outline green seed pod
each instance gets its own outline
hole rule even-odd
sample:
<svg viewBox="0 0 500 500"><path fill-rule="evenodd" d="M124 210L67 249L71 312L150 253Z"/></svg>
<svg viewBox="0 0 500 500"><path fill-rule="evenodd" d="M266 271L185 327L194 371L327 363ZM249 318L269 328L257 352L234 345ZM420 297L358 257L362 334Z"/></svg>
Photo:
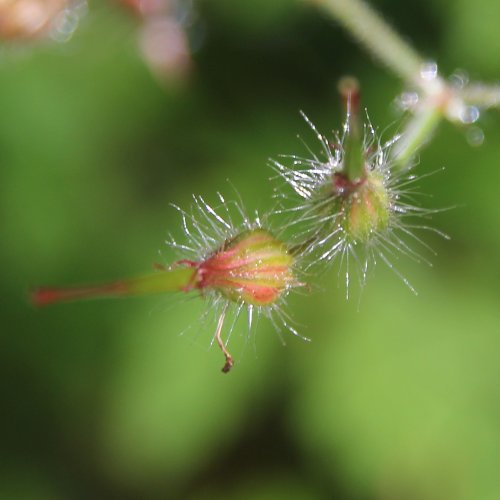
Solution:
<svg viewBox="0 0 500 500"><path fill-rule="evenodd" d="M359 242L364 243L368 242L374 233L379 233L384 231L388 228L390 215L390 209L389 196L380 174L375 173L371 173L353 190L346 197L344 203L344 218L343 225L347 236L354 242Z"/></svg>

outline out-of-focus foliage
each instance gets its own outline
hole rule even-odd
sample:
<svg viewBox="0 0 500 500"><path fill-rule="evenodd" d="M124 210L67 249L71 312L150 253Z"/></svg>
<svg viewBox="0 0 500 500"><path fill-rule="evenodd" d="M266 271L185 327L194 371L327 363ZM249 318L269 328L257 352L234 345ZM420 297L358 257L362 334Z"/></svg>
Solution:
<svg viewBox="0 0 500 500"><path fill-rule="evenodd" d="M325 132L341 125L335 83L345 72L357 75L372 122L389 138L399 123L391 103L401 85L354 45L335 24L301 3L281 0L252 3L221 0L197 4L197 22L190 35L196 48L189 78L172 86L157 84L141 60L135 43L137 23L114 5L94 2L74 37L67 44L0 45L0 314L0 499L142 498L243 499L494 499L500 496L500 400L498 382L500 375L500 214L498 207L500 176L500 113L487 113L480 120L487 140L479 149L467 145L464 131L444 124L422 156L416 172L425 174L446 166L446 170L421 181L421 191L433 196L421 200L430 206L455 208L436 216L432 224L453 236L449 243L432 234L422 236L438 253L432 269L400 258L396 264L421 293L415 298L393 274L379 266L358 301L346 303L334 269L322 276L319 288L292 298L289 307L311 345L290 336L284 349L272 327L263 320L249 339L243 322L234 331L231 346L238 364L228 376L220 374L221 353L209 347L214 329L196 321L203 310L203 300L172 297L71 304L36 311L25 300L32 285L95 282L143 272L155 261L170 262L172 254L159 255L167 230L181 235L178 217L169 202L188 207L193 192L213 201L216 190L234 198L232 182L252 211L273 206L268 157L284 153L308 154L296 136L298 132L313 149L316 141L298 114L300 108ZM373 3L447 72L464 65L474 77L498 78L496 1L421 2L413 20L396 0Z"/></svg>

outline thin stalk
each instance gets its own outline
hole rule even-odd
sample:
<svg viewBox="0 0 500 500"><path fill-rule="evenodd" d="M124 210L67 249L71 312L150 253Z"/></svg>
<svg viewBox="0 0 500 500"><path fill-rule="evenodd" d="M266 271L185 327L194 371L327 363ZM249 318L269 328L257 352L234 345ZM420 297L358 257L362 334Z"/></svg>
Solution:
<svg viewBox="0 0 500 500"><path fill-rule="evenodd" d="M346 30L377 58L404 81L410 87L416 88L424 102L414 110L414 117L409 121L400 141L394 147L392 156L396 168L405 168L419 147L425 143L442 118L455 122L467 123L460 114L467 105L484 109L493 108L500 109L500 85L491 85L480 83L473 83L457 90L437 75L437 66L426 61L388 25L380 15L363 0L305 0L320 7L340 22Z"/></svg>
<svg viewBox="0 0 500 500"><path fill-rule="evenodd" d="M187 291L193 288L197 270L192 267L179 267L168 269L152 274L105 284L88 286L54 287L44 287L34 290L31 295L33 304L37 306L43 306L55 303L86 299L111 298L182 291Z"/></svg>
<svg viewBox="0 0 500 500"><path fill-rule="evenodd" d="M435 104L435 99L429 98L427 102L423 102L409 120L402 132L399 141L396 142L392 150L391 155L392 163L395 169L403 169L407 167L416 153L432 134L441 120L444 116L442 107Z"/></svg>
<svg viewBox="0 0 500 500"><path fill-rule="evenodd" d="M365 176L365 157L363 141L363 133L360 112L360 96L359 85L356 79L349 77L344 77L339 84L339 89L346 114L344 146L343 168L343 172L349 181L356 182Z"/></svg>
<svg viewBox="0 0 500 500"><path fill-rule="evenodd" d="M424 61L414 49L408 44L385 22L382 17L367 4L360 0L306 0L312 3L316 4L328 12L334 17L363 45L374 55L405 81L410 84L421 87L426 84L420 79L420 74Z"/></svg>
<svg viewBox="0 0 500 500"><path fill-rule="evenodd" d="M480 83L473 83L458 92L460 96L466 104L478 106L484 109L493 108L500 108L500 85L491 85Z"/></svg>

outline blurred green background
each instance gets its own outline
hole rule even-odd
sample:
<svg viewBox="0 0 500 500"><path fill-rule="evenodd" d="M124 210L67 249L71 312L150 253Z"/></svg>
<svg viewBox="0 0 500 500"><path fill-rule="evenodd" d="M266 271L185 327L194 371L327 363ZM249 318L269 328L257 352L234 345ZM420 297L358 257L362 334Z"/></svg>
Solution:
<svg viewBox="0 0 500 500"><path fill-rule="evenodd" d="M304 153L297 132L315 149L316 145L298 112L301 108L325 133L341 125L335 84L344 73L358 76L371 119L380 130L400 119L392 104L403 85L354 44L331 19L295 0L205 0L196 4L197 22L192 28L193 70L186 82L160 86L141 59L136 46L137 22L115 6L94 2L76 35L67 44L0 45L0 499L384 499L500 499L500 209L500 113L485 113L480 120L486 139L481 148L468 146L465 131L444 123L420 157L419 174L446 167L445 172L421 181L431 207L458 207L435 217L432 224L453 236L450 242L428 234L424 240L439 252L431 268L400 259L398 266L420 292L415 298L391 272L379 266L365 289L358 311L357 299L346 303L334 269L322 277L319 290L291 297L290 306L303 334L312 338L310 345L290 336L284 349L269 323L262 321L249 340L243 323L236 328L231 345L237 364L231 375L221 375L222 355L209 345L214 329L197 325L204 303L160 297L70 304L35 311L26 299L32 285L83 283L114 279L150 270L152 263L172 259L163 242L168 230L180 235L179 219L169 202L188 207L193 192L213 201L216 189L231 197L229 177L251 210L270 208L273 185L267 159L283 153ZM473 78L498 79L500 68L497 0L427 0L412 4L391 0L373 2L427 57L437 60L444 75L465 67Z"/></svg>

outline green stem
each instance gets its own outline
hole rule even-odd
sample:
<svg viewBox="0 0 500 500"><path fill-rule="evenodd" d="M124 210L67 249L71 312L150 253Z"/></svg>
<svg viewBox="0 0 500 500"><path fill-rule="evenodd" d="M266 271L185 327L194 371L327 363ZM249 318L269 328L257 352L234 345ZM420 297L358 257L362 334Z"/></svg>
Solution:
<svg viewBox="0 0 500 500"><path fill-rule="evenodd" d="M365 156L363 140L362 122L360 116L360 96L359 85L356 79L349 77L344 77L339 83L339 88L346 116L346 133L344 141L343 173L351 182L355 182L362 178L365 174Z"/></svg>
<svg viewBox="0 0 500 500"><path fill-rule="evenodd" d="M188 288L195 278L196 273L196 269L192 267L177 267L172 269L167 269L148 275L130 279L121 282L127 285L128 290L127 294L134 295L151 294L169 292L181 291Z"/></svg>
<svg viewBox="0 0 500 500"><path fill-rule="evenodd" d="M420 105L415 113L407 123L401 134L401 138L395 144L391 153L391 159L393 164L396 169L402 169L408 166L411 160L422 145L426 142L437 126L443 117L443 109L434 103L435 100L430 98L428 103L425 102Z"/></svg>
<svg viewBox="0 0 500 500"><path fill-rule="evenodd" d="M416 51L409 45L367 4L360 0L306 0L312 3L316 4L328 12L334 17L362 44L373 54L404 80L408 83L419 86L423 84L420 74L424 62Z"/></svg>
<svg viewBox="0 0 500 500"><path fill-rule="evenodd" d="M393 148L391 155L394 166L400 169L407 167L417 150L425 143L440 121L445 118L451 121L463 121L462 117L457 114L457 110L463 109L467 106L476 106L480 108L500 108L500 85L491 85L480 83L474 83L459 89L450 86L438 76L435 65L427 65L417 52L396 33L372 7L362 0L305 0L320 7L340 22L346 30L408 85L419 90L421 101L415 109L413 118L408 123L400 139Z"/></svg>
<svg viewBox="0 0 500 500"><path fill-rule="evenodd" d="M35 290L31 295L33 303L37 306L42 306L58 302L97 298L131 296L172 292L179 291L188 291L193 288L197 270L195 267L176 267L171 269L166 269L156 273L148 275L95 286L79 286L59 288L60 287L45 287Z"/></svg>
<svg viewBox="0 0 500 500"><path fill-rule="evenodd" d="M486 109L491 108L500 108L500 85L491 85L480 83L473 83L458 92L460 96L466 104L473 105Z"/></svg>

